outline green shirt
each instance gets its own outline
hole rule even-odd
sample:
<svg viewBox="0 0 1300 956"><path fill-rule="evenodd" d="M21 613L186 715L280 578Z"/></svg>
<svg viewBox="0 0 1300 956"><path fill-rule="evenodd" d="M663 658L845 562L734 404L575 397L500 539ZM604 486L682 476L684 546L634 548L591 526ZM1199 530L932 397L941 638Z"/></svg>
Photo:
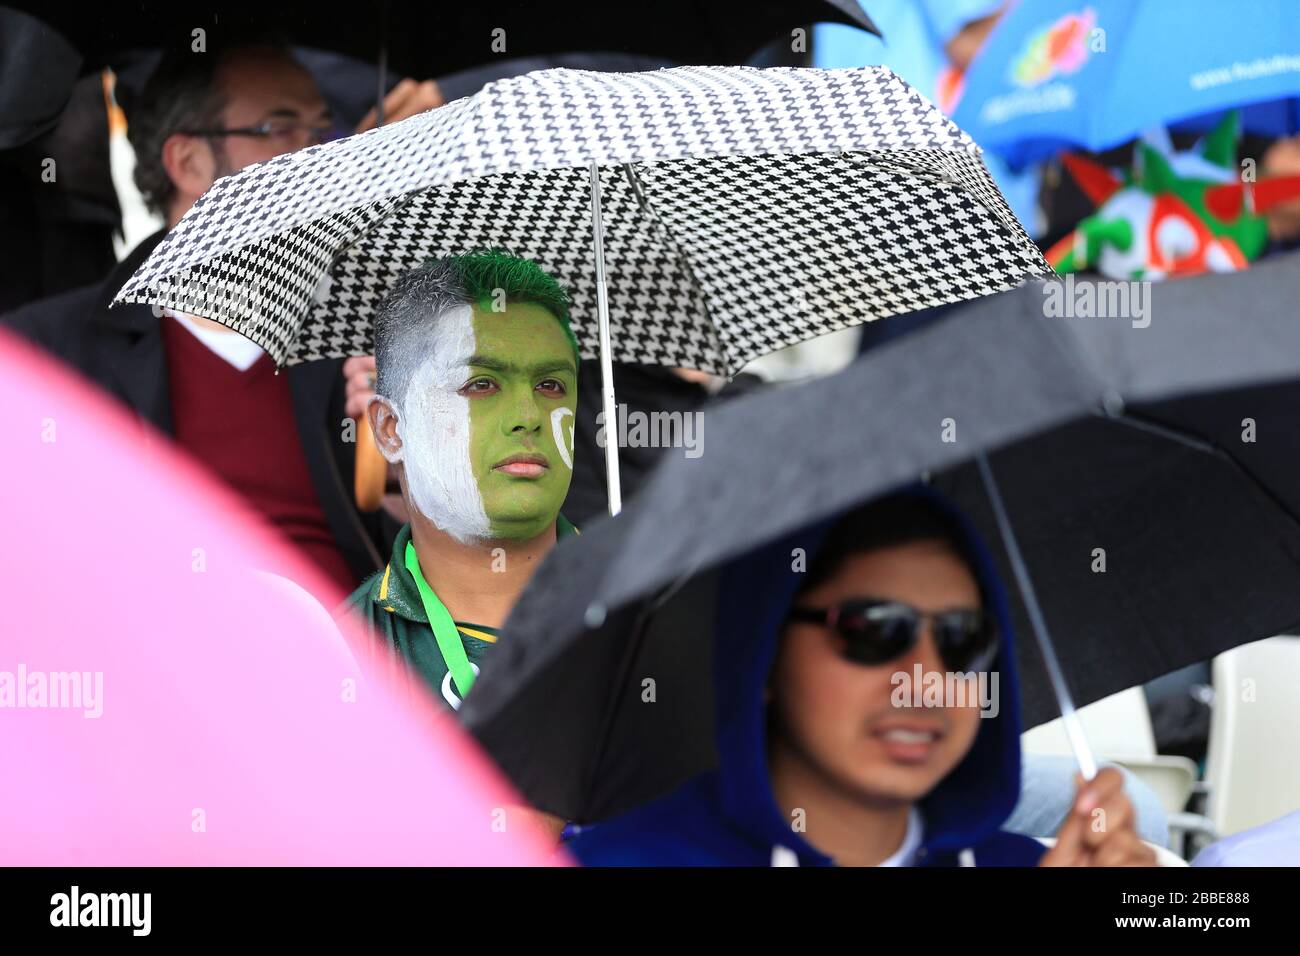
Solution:
<svg viewBox="0 0 1300 956"><path fill-rule="evenodd" d="M406 667L419 674L437 697L453 710L459 707L460 701L455 684L435 638L416 583L405 564L405 556L411 533L409 524L401 528L394 541L392 555L385 569L372 575L348 598L339 612L340 616L346 614L364 625L369 634L396 654ZM485 653L498 639L497 629L467 622L455 621L468 660L477 674ZM558 539L577 533L577 529L561 515L556 524Z"/></svg>

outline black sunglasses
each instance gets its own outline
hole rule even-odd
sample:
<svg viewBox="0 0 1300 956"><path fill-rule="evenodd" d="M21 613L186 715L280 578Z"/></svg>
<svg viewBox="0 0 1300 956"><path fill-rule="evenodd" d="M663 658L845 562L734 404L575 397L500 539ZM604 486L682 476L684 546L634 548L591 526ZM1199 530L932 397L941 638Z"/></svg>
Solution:
<svg viewBox="0 0 1300 956"><path fill-rule="evenodd" d="M866 598L851 600L826 608L793 607L788 616L790 620L820 624L836 631L845 640L841 654L850 661L865 665L879 665L898 658L913 648L919 641L922 623L929 621L932 635L943 663L951 671L979 670L992 661L998 643L995 629L984 611L967 609L928 613L901 602Z"/></svg>

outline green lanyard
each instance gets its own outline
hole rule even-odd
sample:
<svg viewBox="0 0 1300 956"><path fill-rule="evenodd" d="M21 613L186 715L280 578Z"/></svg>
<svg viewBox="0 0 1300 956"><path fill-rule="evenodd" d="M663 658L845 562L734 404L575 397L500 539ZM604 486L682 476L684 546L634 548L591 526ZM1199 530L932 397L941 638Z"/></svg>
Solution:
<svg viewBox="0 0 1300 956"><path fill-rule="evenodd" d="M444 605L424 579L413 543L408 541L405 553L405 566L414 579L439 649L461 699L466 697L475 679L475 675L468 660L459 632L451 615Z"/></svg>

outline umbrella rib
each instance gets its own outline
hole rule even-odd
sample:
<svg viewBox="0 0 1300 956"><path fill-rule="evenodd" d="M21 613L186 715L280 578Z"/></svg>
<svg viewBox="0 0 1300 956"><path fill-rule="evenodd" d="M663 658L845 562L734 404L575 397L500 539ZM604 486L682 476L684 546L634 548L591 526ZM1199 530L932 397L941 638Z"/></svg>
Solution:
<svg viewBox="0 0 1300 956"><path fill-rule="evenodd" d="M1300 517L1272 489L1226 449L1214 443L1178 429L1172 428L1125 410L1122 414L1113 417L1113 421L1181 444L1191 449L1223 459L1233 467L1262 495L1268 500L1300 531Z"/></svg>
<svg viewBox="0 0 1300 956"><path fill-rule="evenodd" d="M622 163L622 167L625 175L642 211L660 228L671 245L684 271L698 291L708 328L713 334L712 346L725 364L728 379L732 379L731 364L731 357L718 333L718 327L711 313L705 288L691 265L690 257L685 254L680 241L651 203L641 180L632 163Z"/></svg>
<svg viewBox="0 0 1300 956"><path fill-rule="evenodd" d="M1224 454L1223 450L1209 442L1187 433L1161 425L1155 422L1140 418L1126 410L1115 416L1107 416L1102 413L1098 413L1100 417L1107 417L1138 430L1178 443L1197 451L1213 454Z"/></svg>

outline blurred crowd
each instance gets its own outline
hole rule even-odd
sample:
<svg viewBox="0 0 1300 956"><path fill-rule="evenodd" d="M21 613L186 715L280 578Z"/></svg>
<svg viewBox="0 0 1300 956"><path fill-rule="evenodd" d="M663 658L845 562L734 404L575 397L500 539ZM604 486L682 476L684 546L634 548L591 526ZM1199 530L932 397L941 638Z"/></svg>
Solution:
<svg viewBox="0 0 1300 956"><path fill-rule="evenodd" d="M378 327L376 353L278 368L264 349L222 324L175 310L109 303L120 288L217 180L259 162L418 114L475 91L489 75L399 77L340 54L297 48L278 35L252 35L213 45L206 54L148 51L80 78L58 122L34 140L0 152L0 324L43 347L206 467L307 558L320 577L303 583L324 606L351 614L455 709L534 570L553 546L605 512L606 494L599 363L575 355L560 292L543 272L513 272L504 288L520 323L537 321L525 358L544 357L549 368L541 411L502 413L502 433L531 429L542 435L530 458L503 444L488 473L528 476L545 471L557 475L525 537L507 535L508 572L476 565L473 524L443 485L422 477L452 466L415 457L418 436L397 426L412 369L401 356L436 336L419 315L469 303L499 284L511 265L470 255L418 270L393 291ZM785 595L786 630L771 635L766 670L735 691L749 708L779 713L764 789L780 807L809 810L807 838L830 860L871 865L909 865L940 831L953 839L930 853L966 866L964 836L994 822L1013 835L976 841L982 862L1142 866L1170 853L1190 859L1217 835L1197 785L1168 797L1155 782L1160 757L1180 758L1198 783L1205 776L1216 687L1210 660L1094 705L1095 732L1117 724L1147 728L1092 782L1076 781L1068 750L1049 725L1025 736L1023 768L972 781L946 777L974 747L994 766L1021 738L1000 739L971 714L939 722L882 719L874 731L885 758L863 764L837 735L836 717L859 693L887 701L888 686L849 686L844 664L917 661L928 669L963 670L997 650L991 595L996 588L962 519L929 499L901 496L851 514L836 525L799 593ZM807 49L791 55L780 45L755 55L755 63L828 67L887 65L950 114L958 108L969 68L1009 7L1003 0L889 0L865 5L889 43L846 25L819 25ZM739 745L723 753L724 774L609 827L567 827L561 818L542 821L585 862L782 862L750 857L729 834L727 819L762 831L761 809L727 791L762 762ZM619 399L629 410L690 412L781 382L817 377L943 318L946 306L851 329L766 356L729 381L695 370L621 364L614 367ZM1081 224L1098 209L1096 169L1123 170L1143 161L1143 143L1132 143L1072 160L1055 157L1014 168L990 155L999 184L1026 230L1044 250L1062 250L1077 271L1097 273L1108 261ZM1260 178L1300 175L1300 137L1235 137L1230 164L1258 156ZM1254 260L1292 249L1300 239L1300 191L1260 210L1265 238ZM621 449L623 499L629 503L669 448ZM667 61L580 52L563 58L565 65L598 70L652 69ZM1204 132L1174 131L1163 154L1173 167L1203 141ZM554 408L574 416L569 448L539 421ZM479 329L480 352L502 363L521 361L518 340L487 346ZM1264 857L1281 858L1300 825L1282 822ZM804 630L839 634L834 652L803 635ZM1219 846L1216 861L1247 862L1247 851ZM1087 824L1101 808L1113 825L1100 835ZM554 459L572 455L572 475L561 483ZM511 394L505 373L481 387ZM856 598L866 592L889 599L869 608ZM844 794L854 786L873 797L856 803ZM58 176L42 180L44 158L53 160ZM519 73L551 63L520 59ZM487 521L499 520L485 491Z"/></svg>

